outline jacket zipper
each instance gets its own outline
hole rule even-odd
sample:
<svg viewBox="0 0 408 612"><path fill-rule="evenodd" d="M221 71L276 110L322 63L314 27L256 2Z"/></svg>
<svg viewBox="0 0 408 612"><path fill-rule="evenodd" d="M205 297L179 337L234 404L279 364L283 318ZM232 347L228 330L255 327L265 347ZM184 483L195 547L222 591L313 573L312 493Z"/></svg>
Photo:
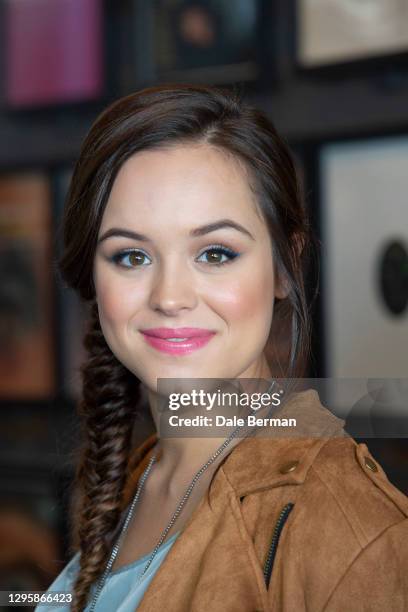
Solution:
<svg viewBox="0 0 408 612"><path fill-rule="evenodd" d="M274 528L272 539L264 567L264 576L267 589L268 588L272 571L273 564L276 553L277 547L281 532L288 517L294 505L292 502L288 502L283 508L279 516Z"/></svg>

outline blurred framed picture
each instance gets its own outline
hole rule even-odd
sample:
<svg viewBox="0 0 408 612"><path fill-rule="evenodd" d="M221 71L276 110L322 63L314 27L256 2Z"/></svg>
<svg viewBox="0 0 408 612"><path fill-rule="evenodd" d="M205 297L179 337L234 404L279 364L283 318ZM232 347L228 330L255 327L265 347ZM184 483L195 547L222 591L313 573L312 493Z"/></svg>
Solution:
<svg viewBox="0 0 408 612"><path fill-rule="evenodd" d="M99 0L5 0L3 9L4 17L4 41L5 97L10 108L27 108L64 103L83 102L100 98L104 88L104 23L103 2Z"/></svg>
<svg viewBox="0 0 408 612"><path fill-rule="evenodd" d="M60 369L61 391L68 399L75 400L79 398L81 387L80 367L86 356L82 341L85 331L88 314L88 306L81 301L73 289L66 287L57 272L56 278L59 300L58 335L58 346ZM62 253L63 243L63 231L62 220L65 202L72 174L72 168L65 168L55 173L53 178L55 203L54 209L55 213L54 252L58 258Z"/></svg>
<svg viewBox="0 0 408 612"><path fill-rule="evenodd" d="M408 4L406 0L297 0L297 61L302 68L315 68L331 65L339 65L356 61L362 61L408 54Z"/></svg>
<svg viewBox="0 0 408 612"><path fill-rule="evenodd" d="M51 236L52 228L50 184L47 177L39 173L22 173L4 174L0 177L0 399L48 399L55 394L54 322L54 296L51 260L52 254Z"/></svg>
<svg viewBox="0 0 408 612"><path fill-rule="evenodd" d="M322 241L322 290L324 318L324 351L328 377L403 378L407 376L408 321L408 210L406 196L408 189L407 161L408 157L408 135L327 144L322 147L320 157L320 206Z"/></svg>
<svg viewBox="0 0 408 612"><path fill-rule="evenodd" d="M48 471L35 470L28 468L16 468L15 466L0 470L0 583L2 590L45 590L63 567L66 561L66 548L65 537L67 504L61 490L61 484L67 486L67 478L56 473L50 475Z"/></svg>
<svg viewBox="0 0 408 612"><path fill-rule="evenodd" d="M134 22L138 30L135 52L137 56L136 71L143 81L181 81L198 82L227 85L236 82L254 82L264 76L264 63L269 66L269 81L273 76L273 56L274 38L273 3L263 0L235 0L232 7L230 0L158 0L154 2L143 0L135 0Z"/></svg>

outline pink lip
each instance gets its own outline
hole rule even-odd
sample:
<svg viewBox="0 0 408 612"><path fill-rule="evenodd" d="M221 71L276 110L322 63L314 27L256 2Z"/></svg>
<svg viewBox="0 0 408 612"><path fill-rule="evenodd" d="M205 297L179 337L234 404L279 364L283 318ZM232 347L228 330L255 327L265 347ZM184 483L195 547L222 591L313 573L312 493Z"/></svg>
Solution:
<svg viewBox="0 0 408 612"><path fill-rule="evenodd" d="M169 354L176 355L182 355L187 354L204 346L209 342L215 333L207 329L197 328L191 328L185 327L183 328L156 328L141 330L147 342L156 349ZM183 342L172 342L166 338L188 338Z"/></svg>
<svg viewBox="0 0 408 612"><path fill-rule="evenodd" d="M147 335L157 337L164 339L177 337L182 338L202 337L214 333L210 330L202 328L186 327L173 328L165 327L161 327L157 328L153 328L141 330L141 332Z"/></svg>

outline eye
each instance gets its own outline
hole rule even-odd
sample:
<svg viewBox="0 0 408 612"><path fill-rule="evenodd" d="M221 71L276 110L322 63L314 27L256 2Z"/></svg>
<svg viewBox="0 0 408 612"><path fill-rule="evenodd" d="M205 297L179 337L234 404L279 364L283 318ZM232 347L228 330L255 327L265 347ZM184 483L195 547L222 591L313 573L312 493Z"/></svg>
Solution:
<svg viewBox="0 0 408 612"><path fill-rule="evenodd" d="M210 245L199 257L205 257L208 259L202 263L207 263L213 266L221 266L231 262L234 259L240 254L227 247L220 245ZM142 251L134 249L130 249L132 250L120 251L114 254L111 258L115 265L130 269L145 266L144 260L147 259L151 262L147 255ZM126 259L128 263L123 263Z"/></svg>
<svg viewBox="0 0 408 612"><path fill-rule="evenodd" d="M229 263L234 259L239 256L239 253L221 245L212 245L205 250L199 257L207 256L207 261L203 263L208 263L212 266L220 266ZM227 258L222 261L222 257Z"/></svg>
<svg viewBox="0 0 408 612"><path fill-rule="evenodd" d="M140 250L131 249L133 250L121 251L116 253L110 258L116 265L128 268L143 267L143 260L148 256ZM127 258L131 265L125 265L122 263L125 258Z"/></svg>

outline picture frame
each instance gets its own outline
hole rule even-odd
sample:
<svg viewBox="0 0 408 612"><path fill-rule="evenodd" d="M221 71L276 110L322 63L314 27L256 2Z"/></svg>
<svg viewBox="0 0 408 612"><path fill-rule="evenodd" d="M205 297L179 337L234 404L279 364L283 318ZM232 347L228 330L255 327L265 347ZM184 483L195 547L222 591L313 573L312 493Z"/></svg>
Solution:
<svg viewBox="0 0 408 612"><path fill-rule="evenodd" d="M56 388L55 349L55 306L51 265L52 247L51 239L52 229L51 196L50 184L46 173L28 170L0 174L0 319L1 323L0 344L0 399L29 401L48 400L54 396Z"/></svg>
<svg viewBox="0 0 408 612"><path fill-rule="evenodd" d="M16 2L12 0L5 0L2 7L4 39L3 43L4 63L4 103L9 110L23 110L74 104L96 102L106 95L106 81L105 40L108 26L105 13L105 3L100 0L47 0L20 0Z"/></svg>
<svg viewBox="0 0 408 612"><path fill-rule="evenodd" d="M70 491L73 476L72 472L56 472L34 468L28 464L26 467L11 465L0 469L0 538L2 542L2 553L0 561L0 582L3 589L46 590L68 561L68 551L70 543L68 516Z"/></svg>
<svg viewBox="0 0 408 612"><path fill-rule="evenodd" d="M406 348L408 344L408 213L406 205L406 195L408 188L406 161L408 154L408 134L327 142L321 145L319 156L319 209L322 245L322 305L323 323L321 331L324 341L323 350L326 376L338 378L349 377L386 378L406 377ZM406 253L405 257L394 257L396 245L399 254Z"/></svg>
<svg viewBox="0 0 408 612"><path fill-rule="evenodd" d="M349 68L353 65L378 67L379 63L395 63L401 60L406 61L408 57L408 30L406 26L408 19L408 4L403 0L373 0L366 2L355 0L296 0L296 58L299 68L307 70L321 70L327 68Z"/></svg>
<svg viewBox="0 0 408 612"><path fill-rule="evenodd" d="M169 82L187 82L229 86L238 83L254 86L259 82L271 85L275 80L274 57L275 41L274 18L274 4L265 0L237 0L232 11L229 0L159 0L153 3L146 0L134 0L133 20L135 31L135 69L137 81L142 84Z"/></svg>

